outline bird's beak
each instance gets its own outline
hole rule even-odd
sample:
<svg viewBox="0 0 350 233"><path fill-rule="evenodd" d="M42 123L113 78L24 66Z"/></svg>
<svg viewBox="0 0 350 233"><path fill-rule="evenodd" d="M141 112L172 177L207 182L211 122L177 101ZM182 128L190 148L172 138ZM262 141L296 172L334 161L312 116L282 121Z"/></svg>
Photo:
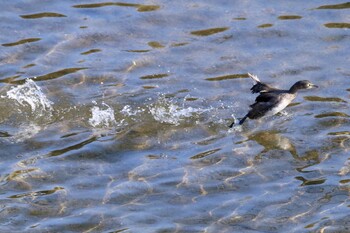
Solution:
<svg viewBox="0 0 350 233"><path fill-rule="evenodd" d="M311 84L311 88L317 88L320 87L314 84Z"/></svg>

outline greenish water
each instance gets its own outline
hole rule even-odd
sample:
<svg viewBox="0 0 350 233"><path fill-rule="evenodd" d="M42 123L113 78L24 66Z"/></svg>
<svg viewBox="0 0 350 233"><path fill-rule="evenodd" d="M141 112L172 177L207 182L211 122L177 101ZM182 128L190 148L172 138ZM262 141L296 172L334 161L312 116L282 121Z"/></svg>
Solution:
<svg viewBox="0 0 350 233"><path fill-rule="evenodd" d="M349 62L350 56L349 3L322 1L195 1L100 2L96 1L21 1L1 2L0 31L0 142L2 150L0 160L0 232L349 232L350 149L349 104L350 78ZM256 97L249 92L252 84L247 72L258 75L261 80L281 88L288 88L298 80L308 79L321 88L302 92L283 114L255 121L249 120L241 127L227 128L232 120L243 117Z"/></svg>

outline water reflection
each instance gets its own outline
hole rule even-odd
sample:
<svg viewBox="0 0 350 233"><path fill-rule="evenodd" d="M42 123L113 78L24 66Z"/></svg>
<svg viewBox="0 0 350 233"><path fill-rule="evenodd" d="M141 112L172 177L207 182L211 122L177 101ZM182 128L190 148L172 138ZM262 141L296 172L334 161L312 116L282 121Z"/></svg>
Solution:
<svg viewBox="0 0 350 233"><path fill-rule="evenodd" d="M11 46L15 46L23 44L30 43L34 42L39 41L42 39L40 38L26 38L28 39L23 39L15 42L2 44L2 46L8 47Z"/></svg>
<svg viewBox="0 0 350 233"><path fill-rule="evenodd" d="M261 157L262 156L268 152L274 150L285 150L290 152L294 158L298 158L299 157L295 148L295 147L291 141L287 138L282 136L279 131L262 131L249 135L248 139L251 140L256 141L256 142L264 147L263 151L261 151L257 157Z"/></svg>
<svg viewBox="0 0 350 233"><path fill-rule="evenodd" d="M292 156L295 160L300 161L312 162L312 164L321 162L320 153L313 149L304 150L300 144L299 146L297 141L293 142L294 141L282 135L282 132L273 130L271 131L263 131L257 132L248 136L248 140L253 140L265 148L254 157L257 159L261 159L271 152L273 152L276 150L284 151L288 151ZM297 148L303 152L298 152ZM243 142L238 142L239 144Z"/></svg>
<svg viewBox="0 0 350 233"><path fill-rule="evenodd" d="M161 7L158 5L147 5L137 4L118 2L100 2L102 3L85 4L75 5L72 7L79 8L96 8L110 6L114 6L129 7L133 7L137 9L137 11L142 12L154 11L159 9Z"/></svg>
<svg viewBox="0 0 350 233"><path fill-rule="evenodd" d="M313 101L330 102L346 102L346 101L338 97L328 97L312 96L305 96L304 99L309 101Z"/></svg>
<svg viewBox="0 0 350 233"><path fill-rule="evenodd" d="M201 36L208 36L218 33L225 31L229 29L228 27L224 27L220 28L213 28L200 30L194 31L191 32L192 35Z"/></svg>
<svg viewBox="0 0 350 233"><path fill-rule="evenodd" d="M84 147L84 146L96 141L97 139L97 137L92 137L88 139L71 146L64 148L51 151L47 156L50 157L55 156L59 156L71 151L78 150Z"/></svg>
<svg viewBox="0 0 350 233"><path fill-rule="evenodd" d="M165 46L160 43L156 41L150 41L152 42L148 42L148 45L152 47L152 48L159 49L160 48L164 48Z"/></svg>
<svg viewBox="0 0 350 233"><path fill-rule="evenodd" d="M325 27L330 28L350 28L350 23L328 23L324 24Z"/></svg>
<svg viewBox="0 0 350 233"><path fill-rule="evenodd" d="M20 15L21 18L28 19L35 19L49 17L67 17L67 16L62 14L50 12L42 12L44 13L40 13L25 15Z"/></svg>
<svg viewBox="0 0 350 233"><path fill-rule="evenodd" d="M82 52L81 55L88 55L94 53L101 52L101 50L99 49L91 49L85 52Z"/></svg>
<svg viewBox="0 0 350 233"><path fill-rule="evenodd" d="M345 9L350 8L350 3L348 2L346 3L337 4L331 5L323 5L315 9L330 9L334 10L339 9Z"/></svg>
<svg viewBox="0 0 350 233"><path fill-rule="evenodd" d="M348 114L341 112L329 112L327 113L319 114L315 116L315 118L319 118L332 117L350 117Z"/></svg>
<svg viewBox="0 0 350 233"><path fill-rule="evenodd" d="M221 150L220 148L211 150L203 152L202 152L191 157L189 158L194 159L198 159L203 158L210 155L215 153Z"/></svg>
<svg viewBox="0 0 350 233"><path fill-rule="evenodd" d="M273 26L273 24L262 24L260 25L256 26L259 28L268 28Z"/></svg>
<svg viewBox="0 0 350 233"><path fill-rule="evenodd" d="M278 17L278 19L283 20L293 20L300 19L303 17L296 15L282 15Z"/></svg>
<svg viewBox="0 0 350 233"><path fill-rule="evenodd" d="M310 185L318 185L322 184L326 182L326 179L323 178L311 180L305 179L304 177L300 176L296 177L294 177L298 180L302 181L302 182L301 186Z"/></svg>
<svg viewBox="0 0 350 233"><path fill-rule="evenodd" d="M249 78L248 74L231 74L229 75L219 76L217 77L207 78L204 80L211 81L220 81L232 79L245 78Z"/></svg>
<svg viewBox="0 0 350 233"><path fill-rule="evenodd" d="M57 71L35 77L35 81L42 81L59 78L63 76L77 72L81 70L83 70L88 69L83 67L81 68L67 68ZM0 81L1 82L12 84L23 84L27 81L23 79L17 80L15 80L19 78L22 76L15 76L13 77L5 78Z"/></svg>
<svg viewBox="0 0 350 233"><path fill-rule="evenodd" d="M146 75L139 78L141 79L157 79L164 78L169 76L170 75L165 73L163 74L158 74Z"/></svg>
<svg viewBox="0 0 350 233"><path fill-rule="evenodd" d="M55 192L60 190L64 190L64 188L60 187L56 187L51 190L45 190L33 192L20 194L10 196L7 198L23 198L27 197L34 198L39 196L48 195L55 193Z"/></svg>

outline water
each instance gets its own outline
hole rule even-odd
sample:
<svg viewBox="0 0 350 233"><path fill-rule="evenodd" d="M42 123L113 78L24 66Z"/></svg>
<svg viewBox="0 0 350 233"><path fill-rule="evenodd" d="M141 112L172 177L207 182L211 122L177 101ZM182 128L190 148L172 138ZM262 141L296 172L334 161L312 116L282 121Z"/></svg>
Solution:
<svg viewBox="0 0 350 233"><path fill-rule="evenodd" d="M349 100L349 3L322 1L261 2L257 1L150 1L146 2L44 1L30 1L2 2L0 49L0 141L2 150L0 164L0 232L349 232L349 185L350 181ZM231 122L244 116L255 97L249 90L252 84L247 72L258 75L261 80L288 89L296 80L307 79L321 87L299 94L293 105L287 108L283 114L255 121L248 119L243 126L227 127Z"/></svg>
<svg viewBox="0 0 350 233"><path fill-rule="evenodd" d="M116 122L114 114L115 114L113 109L106 104L103 103L103 107L101 107L95 106L91 108L92 116L89 120L90 125L93 127L99 127L97 126L106 127L110 127L116 124Z"/></svg>

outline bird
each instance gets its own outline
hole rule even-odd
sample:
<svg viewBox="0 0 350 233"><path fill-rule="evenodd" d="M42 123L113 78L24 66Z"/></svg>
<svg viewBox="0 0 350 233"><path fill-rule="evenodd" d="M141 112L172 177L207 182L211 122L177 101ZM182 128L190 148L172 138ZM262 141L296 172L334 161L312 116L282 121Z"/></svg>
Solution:
<svg viewBox="0 0 350 233"><path fill-rule="evenodd" d="M247 118L252 119L257 119L261 118L265 116L271 116L276 114L286 108L296 97L298 91L304 89L318 88L318 86L314 84L307 80L302 80L298 81L288 90L284 90L276 88L260 81L258 77L249 73L248 72L248 76L253 79L255 83L250 90L253 94L255 93L259 93L254 102L250 107L251 108L247 114L239 121L239 125L243 124ZM235 123L235 121L228 127L232 128Z"/></svg>

